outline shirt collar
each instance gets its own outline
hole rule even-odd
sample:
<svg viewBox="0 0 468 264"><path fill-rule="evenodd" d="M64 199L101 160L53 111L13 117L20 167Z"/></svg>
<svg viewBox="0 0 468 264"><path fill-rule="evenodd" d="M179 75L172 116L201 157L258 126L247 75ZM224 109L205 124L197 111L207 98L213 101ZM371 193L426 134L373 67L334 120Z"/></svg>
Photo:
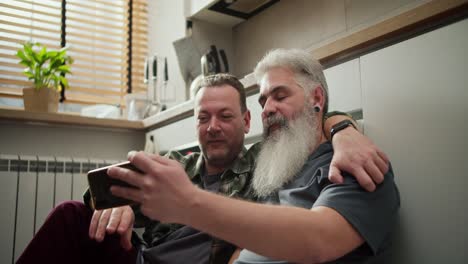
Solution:
<svg viewBox="0 0 468 264"><path fill-rule="evenodd" d="M238 175L252 171L254 166L253 162L251 162L245 157L248 150L244 147L239 154L238 158L234 160L233 164L222 173L221 179L223 179L226 174L225 171L232 171L233 173ZM201 152L198 156L195 166L191 170L187 171L189 177L193 180L196 178L201 179L201 176L204 169L204 157Z"/></svg>

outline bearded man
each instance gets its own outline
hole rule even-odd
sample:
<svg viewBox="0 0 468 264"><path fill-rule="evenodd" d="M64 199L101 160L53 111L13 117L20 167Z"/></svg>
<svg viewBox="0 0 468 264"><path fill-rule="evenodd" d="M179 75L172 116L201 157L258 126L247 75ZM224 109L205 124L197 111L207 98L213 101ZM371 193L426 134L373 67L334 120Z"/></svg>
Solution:
<svg viewBox="0 0 468 264"><path fill-rule="evenodd" d="M272 115L263 120L264 129L263 134L264 141L261 146L261 149L258 155L256 167L254 172L253 185L255 192L258 197L266 197L277 190L286 183L290 182L301 169L309 156L311 148L317 145L318 141L317 133L316 129L317 125L317 113L314 112L312 105L306 102L304 109L293 121L289 122L288 119L280 114Z"/></svg>
<svg viewBox="0 0 468 264"><path fill-rule="evenodd" d="M260 87L259 102L263 109L264 138L252 183L252 189L262 204L233 199L202 190L191 184L184 170L177 162L158 156L150 156L140 153L130 158L131 162L142 170L142 174L119 168L111 168L108 172L112 177L126 181L140 189L131 189L114 186L110 189L114 194L140 203L147 216L153 219L187 225L244 248L235 263L242 264L265 263L317 263L328 262L347 263L380 262L388 248L390 235L400 204L399 196L391 168L385 175L384 180L373 193L365 191L352 175L344 173L344 184L333 184L327 178L334 147L325 139L321 121L328 104L328 95L326 82L321 65L303 50L276 50L267 54L257 65L255 74Z"/></svg>

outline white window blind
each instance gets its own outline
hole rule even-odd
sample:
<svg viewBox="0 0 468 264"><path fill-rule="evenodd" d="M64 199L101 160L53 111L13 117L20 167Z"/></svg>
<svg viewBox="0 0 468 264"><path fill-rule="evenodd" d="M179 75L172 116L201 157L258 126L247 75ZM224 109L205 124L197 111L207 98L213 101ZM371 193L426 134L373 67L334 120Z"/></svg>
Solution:
<svg viewBox="0 0 468 264"><path fill-rule="evenodd" d="M18 64L19 60L15 55L21 44L27 41L33 41L42 43L53 49L60 49L61 23L61 1L54 1L45 0L41 1L0 1L0 95L8 97L22 97L22 88L33 85L22 73L24 66Z"/></svg>
<svg viewBox="0 0 468 264"><path fill-rule="evenodd" d="M146 91L147 87L144 83L144 72L143 74L145 58L148 54L148 50L147 45L148 41L147 36L148 29L147 28L148 15L147 6L147 0L133 0L132 11L132 24L131 37L132 41L131 54L131 86L133 92L142 92Z"/></svg>
<svg viewBox="0 0 468 264"><path fill-rule="evenodd" d="M142 61L147 52L147 0L16 0L16 1L0 1L0 97L22 98L22 88L32 85L22 73L23 66L18 64L19 60L15 55L18 48L26 41L33 41L45 44L50 48L59 49L62 42L70 47L68 53L74 58L74 63L71 67L72 74L67 76L71 88L66 90L66 102L85 104L105 103L110 104L124 104L123 97L131 86L133 91L144 91Z"/></svg>
<svg viewBox="0 0 468 264"><path fill-rule="evenodd" d="M66 44L70 46L69 54L75 59L72 69L73 74L69 76L70 90L66 92L66 98L71 102L91 102L119 104L121 95L126 92L128 71L127 70L128 51L127 47L128 17L128 5L126 0L103 1L85 0L66 0Z"/></svg>

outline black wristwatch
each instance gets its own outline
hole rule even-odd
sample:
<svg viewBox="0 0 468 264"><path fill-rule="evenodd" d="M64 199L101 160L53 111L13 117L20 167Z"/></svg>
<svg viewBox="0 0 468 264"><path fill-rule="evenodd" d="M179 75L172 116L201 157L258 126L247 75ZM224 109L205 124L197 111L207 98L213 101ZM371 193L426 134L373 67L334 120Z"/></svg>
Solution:
<svg viewBox="0 0 468 264"><path fill-rule="evenodd" d="M356 128L353 122L349 120L346 119L346 120L341 121L336 124L332 126L331 131L330 129L331 139L332 139L335 134L340 131L348 127L349 126L353 126L356 130Z"/></svg>

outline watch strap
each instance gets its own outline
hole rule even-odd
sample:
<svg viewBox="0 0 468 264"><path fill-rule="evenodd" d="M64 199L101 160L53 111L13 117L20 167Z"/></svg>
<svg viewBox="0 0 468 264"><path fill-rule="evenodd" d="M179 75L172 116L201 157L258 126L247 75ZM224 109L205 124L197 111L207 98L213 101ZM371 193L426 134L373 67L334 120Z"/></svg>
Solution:
<svg viewBox="0 0 468 264"><path fill-rule="evenodd" d="M346 119L346 120L341 121L334 125L332 127L330 131L331 137L332 140L333 138L333 136L338 132L350 126L354 127L356 129L355 125L354 124L351 120Z"/></svg>

